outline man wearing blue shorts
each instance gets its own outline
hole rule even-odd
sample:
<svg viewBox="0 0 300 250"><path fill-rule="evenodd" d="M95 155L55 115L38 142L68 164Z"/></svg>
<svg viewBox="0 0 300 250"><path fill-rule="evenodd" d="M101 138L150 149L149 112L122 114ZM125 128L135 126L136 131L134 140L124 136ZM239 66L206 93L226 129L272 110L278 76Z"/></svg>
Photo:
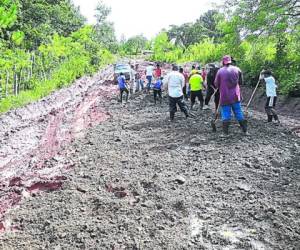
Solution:
<svg viewBox="0 0 300 250"><path fill-rule="evenodd" d="M232 61L230 56L224 56L222 62L223 66L217 73L215 81L215 86L219 89L220 93L220 97L221 113L223 124L223 133L228 136L229 131L229 127L231 119L231 111L233 111L235 117L239 123L243 132L247 135L247 121L245 120L243 112L241 107L241 103L240 84L242 84L243 79L242 78L242 74L241 70L237 67L232 65Z"/></svg>

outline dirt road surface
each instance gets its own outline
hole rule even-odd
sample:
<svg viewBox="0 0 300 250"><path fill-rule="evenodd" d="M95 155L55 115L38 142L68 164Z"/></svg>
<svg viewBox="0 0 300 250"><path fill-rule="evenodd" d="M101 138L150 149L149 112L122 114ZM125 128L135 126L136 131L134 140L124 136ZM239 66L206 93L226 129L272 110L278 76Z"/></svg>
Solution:
<svg viewBox="0 0 300 250"><path fill-rule="evenodd" d="M288 128L290 123L295 127L299 126L299 120L288 119L289 123L278 126L266 124L264 114L252 110L249 125L250 136L244 137L235 122L231 125L229 138L221 138L221 123L217 123L218 133L212 133L210 126L212 111L194 110L196 117L187 119L178 111L173 124L168 119L168 107L166 96L162 104L154 105L152 97L144 93L138 93L123 107L115 97L116 86L109 85L112 73L111 68L107 68L94 77L81 79L72 86L25 108L2 116L0 123L1 128L0 223L0 249L198 249L217 250L246 249L264 250L275 249L300 249L300 139Z"/></svg>

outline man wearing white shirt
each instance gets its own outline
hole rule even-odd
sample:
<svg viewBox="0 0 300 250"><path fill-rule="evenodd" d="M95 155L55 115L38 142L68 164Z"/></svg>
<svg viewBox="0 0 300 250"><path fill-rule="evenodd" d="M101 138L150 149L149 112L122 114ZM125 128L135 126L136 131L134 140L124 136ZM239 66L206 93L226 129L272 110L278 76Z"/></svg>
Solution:
<svg viewBox="0 0 300 250"><path fill-rule="evenodd" d="M164 85L166 89L167 87L169 98L169 100L170 118L172 122L174 119L175 113L177 110L177 105L176 107L177 103L180 109L185 115L187 117L189 116L187 107L184 101L183 96L183 88L185 84L185 80L183 75L182 74L178 72L178 67L177 65L173 65L172 71L164 78Z"/></svg>
<svg viewBox="0 0 300 250"><path fill-rule="evenodd" d="M151 63L150 65L146 67L146 71L145 71L147 82L147 90L150 91L152 81L153 75L154 67Z"/></svg>
<svg viewBox="0 0 300 250"><path fill-rule="evenodd" d="M260 80L264 80L264 81L266 85L266 92L267 100L265 105L265 109L267 114L268 120L268 122L272 122L273 118L277 123L278 124L280 123L279 120L277 113L275 110L276 103L277 99L277 87L275 79L272 75L272 72L269 70L265 70L261 72L260 76Z"/></svg>

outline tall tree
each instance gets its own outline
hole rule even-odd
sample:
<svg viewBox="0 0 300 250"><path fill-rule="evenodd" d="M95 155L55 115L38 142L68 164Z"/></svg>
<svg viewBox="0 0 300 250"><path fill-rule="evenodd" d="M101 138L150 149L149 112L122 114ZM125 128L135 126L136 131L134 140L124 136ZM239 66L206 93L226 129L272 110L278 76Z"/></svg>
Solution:
<svg viewBox="0 0 300 250"><path fill-rule="evenodd" d="M19 30L24 32L26 39L25 48L37 48L41 43L48 42L51 36L56 33L60 35L67 36L78 29L83 26L85 20L80 13L78 8L76 8L70 0L22 0L19 4L19 12L17 20L10 30L11 31Z"/></svg>
<svg viewBox="0 0 300 250"><path fill-rule="evenodd" d="M95 10L96 12L95 16L97 22L95 26L95 39L106 48L110 50L115 52L117 49L117 40L115 35L115 31L113 23L108 21L107 19L111 12L111 8L106 6L103 2L102 0L98 3L98 4Z"/></svg>

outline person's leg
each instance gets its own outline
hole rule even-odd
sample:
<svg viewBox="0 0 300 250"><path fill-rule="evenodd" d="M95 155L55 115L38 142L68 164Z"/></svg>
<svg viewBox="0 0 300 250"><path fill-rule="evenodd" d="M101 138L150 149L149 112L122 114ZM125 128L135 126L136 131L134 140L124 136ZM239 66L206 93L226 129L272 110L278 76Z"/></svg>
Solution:
<svg viewBox="0 0 300 250"><path fill-rule="evenodd" d="M120 89L120 101L122 104L123 94L124 90L122 89Z"/></svg>
<svg viewBox="0 0 300 250"><path fill-rule="evenodd" d="M169 106L170 118L172 122L174 119L175 113L177 109L176 104L177 103L175 98L173 98L169 96Z"/></svg>
<svg viewBox="0 0 300 250"><path fill-rule="evenodd" d="M241 105L241 103L239 102L232 104L232 107L235 117L239 123L241 128L244 133L247 133L247 120L245 120Z"/></svg>
<svg viewBox="0 0 300 250"><path fill-rule="evenodd" d="M223 105L221 108L221 113L223 132L226 135L230 134L229 133L229 127L231 119L231 105Z"/></svg>
<svg viewBox="0 0 300 250"><path fill-rule="evenodd" d="M162 90L160 90L162 89L158 90L159 100L160 98L160 105L162 102Z"/></svg>
<svg viewBox="0 0 300 250"><path fill-rule="evenodd" d="M139 90L139 80L136 80L135 85L135 92L138 92Z"/></svg>
<svg viewBox="0 0 300 250"><path fill-rule="evenodd" d="M273 118L273 115L271 111L270 103L272 102L271 97L267 97L266 106L265 104L265 109L267 116L268 120L266 121L271 122L272 122Z"/></svg>
<svg viewBox="0 0 300 250"><path fill-rule="evenodd" d="M213 96L214 90L211 86L209 86L207 92L205 99L205 105L207 108L210 101L212 94Z"/></svg>
<svg viewBox="0 0 300 250"><path fill-rule="evenodd" d="M183 93L185 101L187 98L187 93L186 84L183 88Z"/></svg>
<svg viewBox="0 0 300 250"><path fill-rule="evenodd" d="M126 102L128 102L128 99L129 93L128 89L123 90L126 92Z"/></svg>
<svg viewBox="0 0 300 250"><path fill-rule="evenodd" d="M271 97L270 110L271 113L274 118L274 120L278 123L279 123L279 119L276 111L275 110L276 103L277 101L277 97L275 96L276 97Z"/></svg>
<svg viewBox="0 0 300 250"><path fill-rule="evenodd" d="M204 98L203 97L202 90L198 91L198 92L197 96L198 94L198 99L200 102L200 108L203 109Z"/></svg>
<svg viewBox="0 0 300 250"><path fill-rule="evenodd" d="M154 98L154 102L156 105L158 91L155 89L153 91Z"/></svg>
<svg viewBox="0 0 300 250"><path fill-rule="evenodd" d="M182 113L183 112L187 118L188 116L189 118L188 109L185 102L184 101L184 97L182 96L178 98L177 97L177 102L179 107Z"/></svg>
<svg viewBox="0 0 300 250"><path fill-rule="evenodd" d="M191 110L192 110L195 103L196 97L196 93L193 91L192 90L190 94L191 100Z"/></svg>
<svg viewBox="0 0 300 250"><path fill-rule="evenodd" d="M147 81L148 79L147 86L147 90L150 91L151 87L152 80L152 76L147 76Z"/></svg>

